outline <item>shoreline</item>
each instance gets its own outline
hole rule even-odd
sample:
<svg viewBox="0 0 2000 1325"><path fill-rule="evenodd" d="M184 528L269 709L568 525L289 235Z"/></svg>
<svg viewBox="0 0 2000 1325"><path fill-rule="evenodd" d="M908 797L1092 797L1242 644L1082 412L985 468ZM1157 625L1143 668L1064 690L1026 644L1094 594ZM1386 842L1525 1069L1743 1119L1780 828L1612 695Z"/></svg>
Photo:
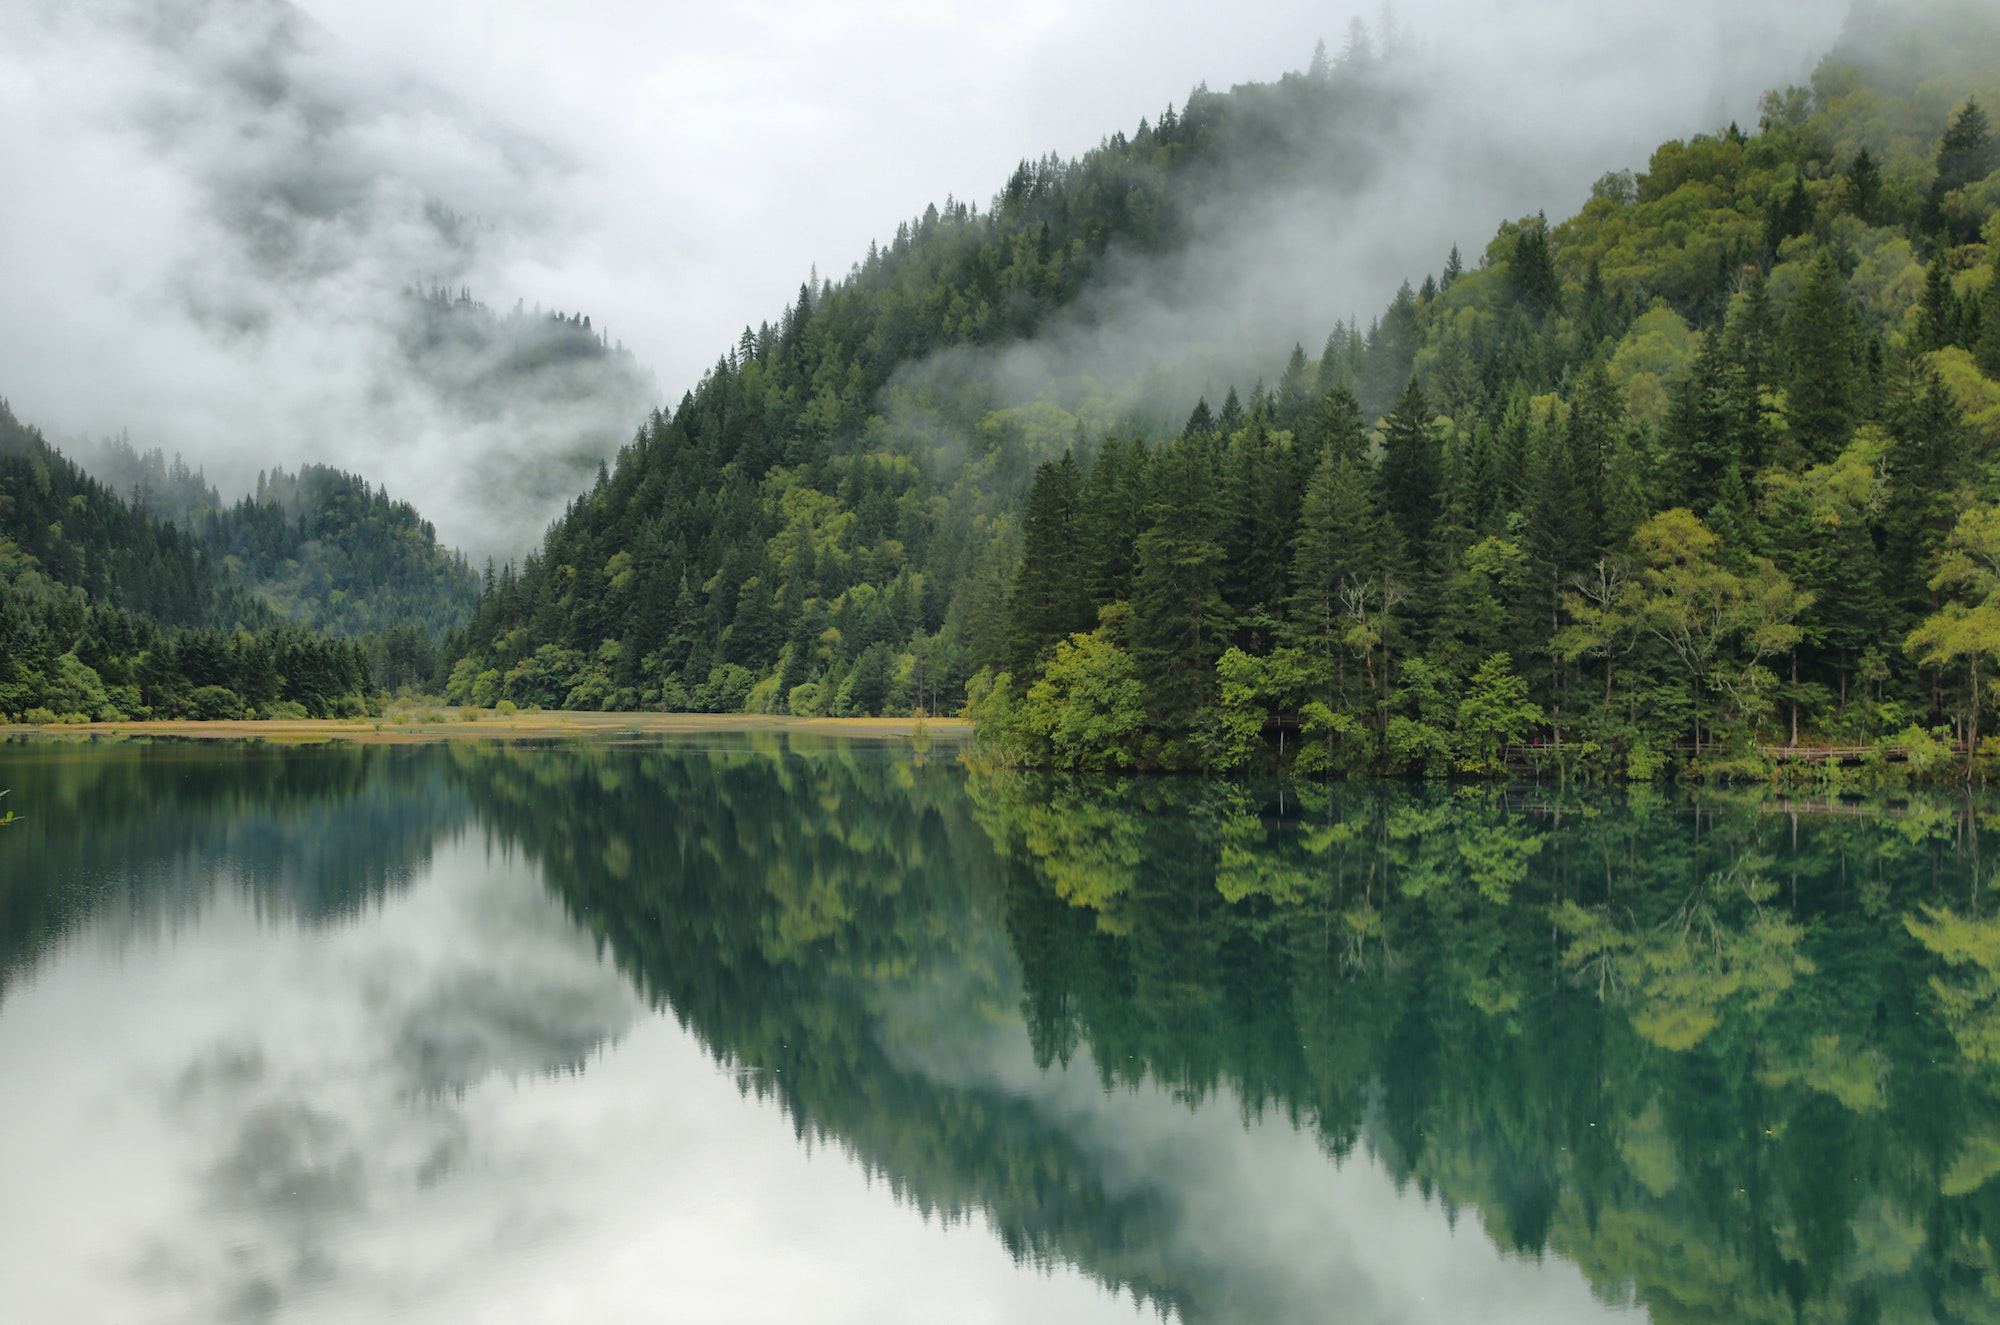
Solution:
<svg viewBox="0 0 2000 1325"><path fill-rule="evenodd" d="M615 737L783 732L863 740L914 740L919 718L831 718L782 715L570 712L562 711L500 715L482 709L476 719L397 723L387 719L158 720L64 724L0 724L0 737L118 737L157 736L207 740L260 740L273 743L302 744L347 741L378 744L434 742L461 739L527 739L561 737ZM926 738L952 744L970 737L971 723L959 717L922 718Z"/></svg>

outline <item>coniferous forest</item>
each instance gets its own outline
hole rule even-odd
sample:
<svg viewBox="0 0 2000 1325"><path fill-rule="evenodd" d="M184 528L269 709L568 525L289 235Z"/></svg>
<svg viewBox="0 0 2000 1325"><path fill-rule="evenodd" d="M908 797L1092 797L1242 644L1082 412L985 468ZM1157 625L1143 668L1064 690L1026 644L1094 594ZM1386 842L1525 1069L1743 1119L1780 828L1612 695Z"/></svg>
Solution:
<svg viewBox="0 0 2000 1325"><path fill-rule="evenodd" d="M226 508L209 486L183 464L114 447L100 469L132 495L129 501L57 451L0 404L0 709L30 721L198 718L358 716L384 691L427 680L436 667L435 637L466 618L477 584L462 558L439 547L429 523L363 480L318 465L269 475L255 493Z"/></svg>
<svg viewBox="0 0 2000 1325"><path fill-rule="evenodd" d="M1365 327L1349 324L1170 427L995 401L979 380L899 377L909 360L1031 335L1060 314L1113 248L1173 245L1177 199L1256 158L1280 114L1341 118L1374 94L1369 64L1344 58L1269 86L1206 94L1077 160L1025 163L986 212L957 202L906 225L844 280L804 289L778 321L753 330L672 410L656 415L530 557L491 580L447 681L463 702L850 714L968 709L993 755L1061 767L1239 768L1277 754L1302 772L1482 772L1525 757L1649 777L1689 757L1722 771L1769 745L1978 744L1983 680L2000 658L2000 634L1987 624L2000 556L1991 450L2000 433L1999 144L1984 105L2000 105L1995 74L1926 80L1829 59L1806 86L1767 96L1758 124L1662 145L1642 172L1606 174L1574 217L1507 222L1481 253L1452 252Z"/></svg>
<svg viewBox="0 0 2000 1325"><path fill-rule="evenodd" d="M227 509L217 499L170 526L102 491L104 553L72 562L27 468L9 487L10 622L15 713L49 676L126 688L110 710L188 712L219 687L245 708L329 700L272 693L242 639L312 639L346 659L349 706L403 686L463 705L849 715L965 712L991 758L1047 767L1227 770L1277 764L1302 774L1484 774L1527 764L1598 776L1757 772L1775 748L1894 749L1921 767L1989 740L1988 687L2000 659L2000 180L2000 52L1992 32L1969 32L1953 71L1898 62L1891 33L1853 36L1801 86L1766 95L1756 122L1661 145L1642 169L1606 173L1574 215L1521 217L1406 282L1388 307L1165 416L1159 386L1067 383L1028 393L1001 384L993 357L1105 316L1089 295L1134 262L1203 244L1203 204L1285 178L1337 184L1365 168L1356 144L1409 106L1401 53L1357 43L1275 83L1193 95L1079 158L1024 161L986 207L949 198L740 338L675 406L655 412L527 556L472 581L414 512L350 476L310 467ZM187 687L147 686L144 668L194 638L225 641L236 670L171 665ZM114 548L144 573L106 579ZM443 327L466 297L431 296Z"/></svg>

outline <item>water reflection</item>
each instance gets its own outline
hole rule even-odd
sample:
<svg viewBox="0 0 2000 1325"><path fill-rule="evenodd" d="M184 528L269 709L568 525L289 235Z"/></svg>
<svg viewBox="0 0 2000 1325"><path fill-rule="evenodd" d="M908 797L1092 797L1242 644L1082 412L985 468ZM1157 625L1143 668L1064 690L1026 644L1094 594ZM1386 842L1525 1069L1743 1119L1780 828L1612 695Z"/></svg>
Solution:
<svg viewBox="0 0 2000 1325"><path fill-rule="evenodd" d="M763 738L669 746L276 751L4 748L0 772L40 835L2 840L0 1070L32 1086L0 1096L0 1154L60 1220L85 1218L55 1193L87 1190L114 1227L91 1239L39 1233L43 1257L114 1248L141 1319L571 1318L654 1309L718 1319L1129 1316L1131 1297L1186 1320L1866 1320L1994 1318L2000 1156L2000 922L1982 890L1990 801L1945 797L1851 806L1734 795L1070 780L985 772L881 748ZM37 1307L88 1304L39 1271Z"/></svg>

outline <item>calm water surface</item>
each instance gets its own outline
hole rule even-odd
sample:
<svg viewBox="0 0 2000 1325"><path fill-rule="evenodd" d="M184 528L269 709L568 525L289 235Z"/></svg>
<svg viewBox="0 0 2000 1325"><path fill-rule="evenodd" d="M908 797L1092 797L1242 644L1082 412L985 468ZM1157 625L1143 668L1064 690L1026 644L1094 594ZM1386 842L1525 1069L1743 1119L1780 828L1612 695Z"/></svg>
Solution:
<svg viewBox="0 0 2000 1325"><path fill-rule="evenodd" d="M0 743L0 784L24 822L0 831L0 1322L1132 1321L1136 1317L1219 1322L1964 1321L2000 1319L2000 917L1990 882L1998 802L1969 797L1780 800L1766 795L1056 780L969 772L947 753L766 738L638 746L326 748Z"/></svg>

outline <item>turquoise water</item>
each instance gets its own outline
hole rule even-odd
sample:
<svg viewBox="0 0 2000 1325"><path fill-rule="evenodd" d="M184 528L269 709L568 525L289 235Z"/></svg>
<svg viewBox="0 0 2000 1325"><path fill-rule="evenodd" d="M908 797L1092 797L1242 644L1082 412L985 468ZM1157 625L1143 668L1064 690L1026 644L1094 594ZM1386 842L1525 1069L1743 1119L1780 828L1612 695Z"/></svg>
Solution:
<svg viewBox="0 0 2000 1325"><path fill-rule="evenodd" d="M0 836L0 1321L1083 1321L1165 1316L1188 1321L1945 1321L2000 1319L2000 914L1988 886L1998 802L1973 795L1791 801L1753 793L1082 781L970 772L947 752L766 737L617 746L268 746L0 743L0 783L21 820Z"/></svg>

